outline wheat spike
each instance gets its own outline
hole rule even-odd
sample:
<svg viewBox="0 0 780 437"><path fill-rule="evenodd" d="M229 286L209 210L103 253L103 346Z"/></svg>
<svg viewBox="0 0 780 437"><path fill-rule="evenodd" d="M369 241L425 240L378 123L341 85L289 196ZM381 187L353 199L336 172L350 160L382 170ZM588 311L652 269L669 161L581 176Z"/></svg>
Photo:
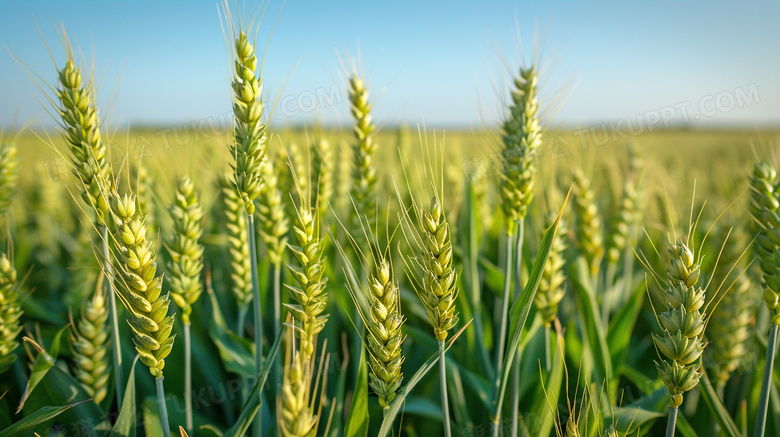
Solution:
<svg viewBox="0 0 780 437"><path fill-rule="evenodd" d="M265 183L257 202L260 226L258 228L258 232L265 245L267 254L271 263L277 266L281 264L286 246L288 229L288 221L283 203L284 195L279 189L277 183L277 176L270 160L266 159L261 165L261 170Z"/></svg>
<svg viewBox="0 0 780 437"><path fill-rule="evenodd" d="M303 353L296 350L290 334L287 343L286 363L279 403L277 410L279 427L283 437L316 437L319 419L315 412L311 390L312 372L311 362L304 359Z"/></svg>
<svg viewBox="0 0 780 437"><path fill-rule="evenodd" d="M776 325L780 325L780 264L774 254L780 249L780 217L777 212L780 205L777 190L777 172L771 165L762 162L755 165L750 179L751 195L750 211L755 220L757 237L756 242L753 246L760 261L763 283L763 298L772 316L771 322Z"/></svg>
<svg viewBox="0 0 780 437"><path fill-rule="evenodd" d="M223 210L226 221L230 266L231 289L240 307L249 305L252 299L252 287L251 270L248 240L248 233L246 217L242 208L243 204L237 193L230 173L223 173L220 178L220 183L223 200Z"/></svg>
<svg viewBox="0 0 780 437"><path fill-rule="evenodd" d="M400 294L398 286L394 282L391 276L391 268L389 262L385 259L380 259L375 274L369 278L369 301L370 309L365 316L369 371L369 384L374 392L378 395L380 405L384 410L389 408L403 379L402 366L404 359L401 348L404 337L401 331L404 319L400 311Z"/></svg>
<svg viewBox="0 0 780 437"><path fill-rule="evenodd" d="M574 196L574 208L577 218L575 232L579 252L585 257L588 262L591 274L594 275L598 272L602 257L604 253L601 221L595 200L594 194L589 181L581 170L578 168L574 175L575 184L573 192Z"/></svg>
<svg viewBox="0 0 780 437"><path fill-rule="evenodd" d="M147 231L144 215L137 210L137 201L134 195L125 195L121 197L115 193L111 199L111 211L114 223L114 240L117 247L116 263L117 295L129 313L128 322L133 332L135 348L139 355L142 363L149 367L150 373L156 378L162 378L165 361L173 346L175 335L171 336L174 322L174 315L168 316L169 294L161 295L163 280L162 276L157 276L156 249L147 239Z"/></svg>
<svg viewBox="0 0 780 437"><path fill-rule="evenodd" d="M548 260L544 268L537 292L534 299L534 303L541 316L543 323L549 327L555 319L558 311L559 304L565 295L566 289L564 268L565 262L564 253L566 246L564 236L566 232L563 221L559 221L558 230L554 237Z"/></svg>
<svg viewBox="0 0 780 437"><path fill-rule="evenodd" d="M266 156L268 140L265 125L262 120L264 106L261 99L262 91L262 78L254 74L258 64L254 48L244 32L240 32L234 43L235 74L232 84L234 95L233 103L234 123L234 141L229 148L231 155L235 158L234 169L234 180L239 195L243 201L248 214L253 214L255 208L254 201L260 193L263 183L260 166Z"/></svg>
<svg viewBox="0 0 780 437"><path fill-rule="evenodd" d="M751 323L755 313L754 309L756 301L752 297L753 284L743 272L744 268L742 253L739 242L743 241L740 235L736 235L732 232L721 253L712 283L720 288L722 283L722 298L713 312L706 329L706 335L709 342L708 349L712 359L714 374L719 384L725 383L740 364L742 358L749 352L750 346L748 341L752 334ZM721 224L715 237L715 241L725 241L729 228ZM709 302L720 297L714 295L708 297Z"/></svg>
<svg viewBox="0 0 780 437"><path fill-rule="evenodd" d="M349 78L349 97L351 105L351 112L355 122L354 132L355 138L353 145L352 194L356 207L353 217L356 227L353 229L359 229L359 218L356 214L366 214L369 218L369 224L373 223L373 204L377 181L377 177L375 160L376 145L373 140L375 126L372 121L371 112L372 105L369 101L368 92L363 79L354 72Z"/></svg>
<svg viewBox="0 0 780 437"><path fill-rule="evenodd" d="M523 219L533 198L533 188L535 183L536 165L536 152L541 142L541 131L538 115L539 110L538 95L538 77L536 67L532 65L527 68L521 68L519 76L514 79L514 83L508 117L503 123L502 130L504 171L502 179L501 195L504 213L511 223Z"/></svg>
<svg viewBox="0 0 780 437"><path fill-rule="evenodd" d="M297 262L286 264L297 285L284 284L296 304L285 304L295 320L298 327L296 333L300 341L300 350L304 363L310 359L315 349L315 337L324 327L329 316L323 312L327 304L327 297L326 286L327 278L323 277L325 270L322 241L319 236L319 224L317 211L302 205L299 209L294 227L295 243L287 245Z"/></svg>
<svg viewBox="0 0 780 437"><path fill-rule="evenodd" d="M453 251L448 222L444 215L438 196L434 196L429 209L420 212L418 222L422 251L420 264L423 272L423 278L422 287L414 286L415 290L423 305L433 326L436 339L441 342L446 340L448 333L458 322L458 317L455 304L458 294L457 275L453 265Z"/></svg>
<svg viewBox="0 0 780 437"><path fill-rule="evenodd" d="M188 177L183 177L179 183L175 196L175 200L170 211L173 222L173 228L167 246L171 259L168 265L168 271L170 275L169 284L172 294L172 300L182 311L181 315L183 323L189 325L192 308L202 292L202 285L200 279L200 274L203 268L202 258L204 249L199 240L203 232L203 213L193 183Z"/></svg>
<svg viewBox="0 0 780 437"><path fill-rule="evenodd" d="M670 408L680 407L683 399L683 393L690 390L696 386L702 373L697 362L704 349L702 335L705 324L704 318L700 311L704 303L704 291L696 286L700 273L700 265L694 262L694 254L683 241L678 239L669 249L671 260L669 268L669 286L664 292L668 310L659 315L659 321L663 330L662 335L653 334L654 343L662 356L660 362L655 362L660 378L670 393Z"/></svg>
<svg viewBox="0 0 780 437"><path fill-rule="evenodd" d="M14 352L18 346L17 337L22 332L22 327L19 322L22 315L21 303L19 300L19 294L16 287L17 281L17 272L5 254L0 254L0 374L8 369L15 360Z"/></svg>
<svg viewBox="0 0 780 437"><path fill-rule="evenodd" d="M17 147L12 143L8 143L4 142L0 144L0 215L6 214L17 190L18 168Z"/></svg>
<svg viewBox="0 0 780 437"><path fill-rule="evenodd" d="M93 398L94 402L99 404L106 397L108 390L108 385L111 369L109 364L108 353L110 349L110 340L107 322L109 314L102 279L98 281L93 296L83 303L80 316L76 324L71 319L70 344L74 362L74 375L88 394Z"/></svg>
<svg viewBox="0 0 780 437"><path fill-rule="evenodd" d="M334 192L334 182L335 177L334 168L334 160L333 151L330 144L325 139L317 139L312 146L312 166L311 181L317 189L313 191L315 197L312 204L318 208L320 214L326 212Z"/></svg>
<svg viewBox="0 0 780 437"><path fill-rule="evenodd" d="M87 87L83 86L80 67L76 67L73 51L68 47L66 65L58 71L59 83L57 94L60 104L58 109L62 119L63 135L67 142L71 153L71 160L74 167L74 173L80 178L82 197L87 204L95 209L98 218L102 223L109 208L108 194L115 191L107 159L107 150L101 137L99 116L94 101L94 85L90 82Z"/></svg>

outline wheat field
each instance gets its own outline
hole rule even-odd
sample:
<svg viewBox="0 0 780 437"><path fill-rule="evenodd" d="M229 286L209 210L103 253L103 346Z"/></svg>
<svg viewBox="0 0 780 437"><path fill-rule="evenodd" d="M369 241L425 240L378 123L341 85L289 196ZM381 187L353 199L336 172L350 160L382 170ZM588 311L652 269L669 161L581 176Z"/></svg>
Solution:
<svg viewBox="0 0 780 437"><path fill-rule="evenodd" d="M393 435L498 436L768 436L780 434L780 381L773 371L780 315L780 185L775 148L780 131L674 127L647 129L631 135L600 125L583 129L560 127L549 119L538 83L545 78L534 64L515 65L499 122L479 129L433 129L414 119L402 125L380 123L371 115L381 100L359 68L347 62L342 75L352 118L341 128L275 126L251 28L226 7L222 11L231 58L231 114L219 123L208 120L161 127L112 127L97 104L95 81L78 49L52 46L57 68L32 74L56 127L25 126L0 135L0 207L3 249L0 264L0 436L386 436Z"/></svg>

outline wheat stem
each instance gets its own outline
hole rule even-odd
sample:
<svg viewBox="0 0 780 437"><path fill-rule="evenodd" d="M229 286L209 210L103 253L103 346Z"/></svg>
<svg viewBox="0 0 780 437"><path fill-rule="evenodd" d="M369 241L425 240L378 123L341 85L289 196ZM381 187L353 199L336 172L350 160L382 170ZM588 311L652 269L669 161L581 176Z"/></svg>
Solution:
<svg viewBox="0 0 780 437"><path fill-rule="evenodd" d="M124 388L123 381L122 360L116 299L112 287L111 283L113 275L113 271L109 256L108 237L108 232L107 227L103 224L98 224L102 242L102 250L104 259L105 281L106 293L108 297L111 322L112 348L113 353L112 358L112 365L114 370L115 388L117 399L117 409L121 411L121 406Z"/></svg>
<svg viewBox="0 0 780 437"><path fill-rule="evenodd" d="M505 345L509 304L511 281L512 277L513 235L511 231L507 231L506 251L505 256L505 277L503 295L503 299L501 303L502 307L498 342L498 347L496 351L496 374L500 376L503 363L503 356ZM496 387L498 387L500 377L496 378Z"/></svg>
<svg viewBox="0 0 780 437"><path fill-rule="evenodd" d="M757 413L755 430L753 435L756 437L763 437L765 433L766 420L768 409L770 386L772 383L772 377L773 365L777 349L778 324L771 324L770 333L767 346L767 352L765 365Z"/></svg>
<svg viewBox="0 0 780 437"><path fill-rule="evenodd" d="M665 437L674 437L677 417L678 411L678 407L673 407L675 408L670 408Z"/></svg>
<svg viewBox="0 0 780 437"><path fill-rule="evenodd" d="M237 321L237 333L239 337L243 338L245 329L246 319L249 308L249 306L244 304L239 304L238 310Z"/></svg>
<svg viewBox="0 0 780 437"><path fill-rule="evenodd" d="M191 323L184 323L185 361L185 369L184 374L185 382L184 389L185 411L185 425L188 434L193 435L193 423L192 400L192 376L191 353Z"/></svg>
<svg viewBox="0 0 780 437"><path fill-rule="evenodd" d="M274 307L274 316L273 320L274 326L274 339L279 335L281 328L281 264L272 264L272 271Z"/></svg>
<svg viewBox="0 0 780 437"><path fill-rule="evenodd" d="M260 373L262 365L262 346L263 332L261 310L261 304L259 292L259 283L257 261L257 255L254 218L252 214L247 213L247 221L249 241L249 248L251 265L254 314L254 324L255 344L256 348L255 355L255 370L256 374ZM255 436L262 436L261 413L255 417L253 424L253 432Z"/></svg>
<svg viewBox="0 0 780 437"><path fill-rule="evenodd" d="M519 298L522 288L521 282L522 270L522 259L523 255L522 251L525 223L524 216L522 216L515 222L518 230L518 235L516 247L515 277L514 292L514 301ZM517 426L519 406L520 378L520 351L519 349L513 366L512 383L512 417L511 419L512 427L511 436L517 437Z"/></svg>
<svg viewBox="0 0 780 437"><path fill-rule="evenodd" d="M544 327L545 352L545 367L547 372L550 372L551 368L551 352L549 342L550 344L550 331L551 329L549 325Z"/></svg>
<svg viewBox="0 0 780 437"><path fill-rule="evenodd" d="M439 341L440 369L440 381L441 389L442 409L444 424L445 437L451 437L451 427L450 423L448 399L445 356L445 341Z"/></svg>
<svg viewBox="0 0 780 437"><path fill-rule="evenodd" d="M164 437L170 437L170 428L168 416L167 407L165 400L165 394L163 382L164 378L161 374L161 376L155 378L156 389L158 406L159 409L161 426L163 431Z"/></svg>

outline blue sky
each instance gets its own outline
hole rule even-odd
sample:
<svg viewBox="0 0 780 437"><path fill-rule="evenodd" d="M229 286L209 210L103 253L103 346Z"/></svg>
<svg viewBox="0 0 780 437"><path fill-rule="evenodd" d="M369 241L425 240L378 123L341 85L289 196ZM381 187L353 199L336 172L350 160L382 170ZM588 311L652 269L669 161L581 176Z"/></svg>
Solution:
<svg viewBox="0 0 780 437"><path fill-rule="evenodd" d="M429 126L472 126L495 123L505 96L508 73L502 58L515 70L522 59L520 48L530 55L536 34L552 67L546 72L542 97L547 104L563 93L565 101L555 115L555 122L573 126L621 120L675 108L687 112L691 123L740 125L750 128L776 126L780 120L780 25L780 2L618 2L551 1L547 2L489 1L362 1L289 0L283 5L272 0L260 30L258 49L262 52L278 14L278 21L267 52L263 74L268 98L278 95L281 103L272 122L282 124L324 123L346 125L349 121L340 57L359 53L375 99L375 117L380 124L425 123ZM0 42L52 85L56 73L36 26L36 21L59 63L64 59L52 21L64 23L70 37L94 64L97 78L102 78L98 99L104 109L115 92L111 122L164 125L223 116L230 111L229 64L216 1L61 2L48 0L32 2L0 1ZM50 124L52 120L37 100L43 96L5 49L0 55L0 125L9 126L14 120ZM733 104L740 94L750 97L745 104ZM245 2L248 11L257 10L257 3ZM671 124L684 120L678 112Z"/></svg>

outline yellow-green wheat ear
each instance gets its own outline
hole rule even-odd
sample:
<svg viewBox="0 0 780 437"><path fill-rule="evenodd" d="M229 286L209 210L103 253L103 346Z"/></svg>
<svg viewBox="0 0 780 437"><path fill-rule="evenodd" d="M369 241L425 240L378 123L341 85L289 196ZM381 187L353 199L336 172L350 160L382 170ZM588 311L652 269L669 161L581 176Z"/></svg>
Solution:
<svg viewBox="0 0 780 437"><path fill-rule="evenodd" d="M458 295L457 276L453 266L453 253L449 225L443 213L441 204L438 196L434 196L429 209L421 212L420 222L423 252L422 257L422 266L424 274L422 290L417 291L434 329L434 335L438 341L445 341L449 332L457 323L456 300Z"/></svg>
<svg viewBox="0 0 780 437"><path fill-rule="evenodd" d="M401 348L404 337L401 331L404 319L400 311L400 295L398 286L394 283L389 262L382 258L377 266L376 273L369 279L369 297L370 309L365 316L369 371L369 385L378 396L380 406L384 409L388 409L402 383L403 378L402 367L404 359Z"/></svg>
<svg viewBox="0 0 780 437"><path fill-rule="evenodd" d="M535 153L541 143L541 130L539 121L538 84L538 76L535 66L520 69L520 75L514 79L514 88L512 92L508 115L502 126L503 156L504 171L502 179L501 193L503 210L510 223L524 218L528 208L533 198L533 189L535 181L536 166L535 161L536 157Z"/></svg>
<svg viewBox="0 0 780 437"><path fill-rule="evenodd" d="M223 210L226 222L230 268L231 290L240 306L248 306L252 299L252 284L247 223L243 203L236 192L232 173L223 173L220 178L220 183L223 201Z"/></svg>
<svg viewBox="0 0 780 437"><path fill-rule="evenodd" d="M114 194L111 199L111 211L115 225L114 238L117 247L116 264L116 283L118 296L129 313L128 322L133 332L133 340L141 362L149 368L151 374L157 378L162 377L166 358L172 349L175 336L170 335L175 321L173 315L168 316L169 294L161 295L163 278L157 275L156 250L147 239L147 230L144 217L136 208L137 202L134 196L130 195L121 196Z"/></svg>
<svg viewBox="0 0 780 437"><path fill-rule="evenodd" d="M368 91L362 78L354 74L349 79L349 95L352 115L355 121L354 131L355 139L353 147L352 188L351 193L354 199L357 213L368 214L369 218L373 217L373 199L376 188L377 178L375 159L376 145L373 140L375 127L370 113L372 105L369 101ZM359 219L355 216L355 223L359 225Z"/></svg>
<svg viewBox="0 0 780 437"><path fill-rule="evenodd" d="M285 195L279 188L276 169L274 168L270 159L264 159L260 167L264 183L257 201L260 225L258 231L265 245L267 254L272 264L277 266L281 264L286 246L289 227L284 207Z"/></svg>
<svg viewBox="0 0 780 437"><path fill-rule="evenodd" d="M69 146L74 172L79 178L82 197L88 205L94 208L100 221L103 222L109 209L108 195L113 191L113 183L107 158L107 150L101 138L99 116L95 105L92 86L84 87L80 68L76 66L73 53L69 52L64 68L58 71L59 83L56 94L59 100L58 110L62 119L63 135Z"/></svg>
<svg viewBox="0 0 780 437"><path fill-rule="evenodd" d="M17 190L18 169L17 149L15 145L11 143L2 143L0 146L0 216L7 213L11 202Z"/></svg>
<svg viewBox="0 0 780 437"><path fill-rule="evenodd" d="M335 163L333 150L329 142L323 139L317 139L312 146L312 169L311 180L314 185L314 199L312 203L316 206L321 215L326 211L334 193L335 175L334 171Z"/></svg>
<svg viewBox="0 0 780 437"><path fill-rule="evenodd" d="M700 273L700 266L695 262L693 253L683 241L678 239L669 249L671 260L669 268L669 285L663 294L667 305L667 310L658 316L663 332L659 335L652 335L657 349L661 355L661 361L655 363L660 377L670 394L670 408L680 407L683 399L683 393L690 390L696 386L702 374L697 361L702 354L704 349L702 338L705 321L700 311L705 301L704 291L696 286Z"/></svg>
<svg viewBox="0 0 780 437"><path fill-rule="evenodd" d="M295 350L291 335L287 342L287 359L277 411L278 421L282 437L316 437L319 419L315 412L312 403L312 395L311 391L312 373L311 362L305 359L300 351Z"/></svg>
<svg viewBox="0 0 780 437"><path fill-rule="evenodd" d="M294 227L295 245L289 244L290 251L295 259L294 263L286 264L296 283L295 285L285 285L295 302L294 304L285 304L295 320L297 336L300 340L300 351L304 362L308 361L314 352L316 335L322 330L328 320L328 315L323 313L327 305L326 278L324 276L326 259L323 255L322 241L319 237L318 215L311 209L303 206L299 209Z"/></svg>
<svg viewBox="0 0 780 437"><path fill-rule="evenodd" d="M179 182L173 204L170 211L173 222L173 228L169 240L166 245L171 259L168 265L169 283L174 303L182 310L181 317L183 323L190 324L190 318L192 307L198 299L202 291L200 276L203 266L202 258L204 249L199 240L203 232L203 213L193 184L189 177L185 177Z"/></svg>
<svg viewBox="0 0 780 437"><path fill-rule="evenodd" d="M107 322L109 313L104 290L102 284L102 280L98 280L94 295L83 303L80 316L77 322L71 324L70 337L70 344L74 363L73 370L76 378L88 394L93 398L94 402L99 404L107 395L111 369L109 363L108 354L110 350L110 338Z"/></svg>
<svg viewBox="0 0 780 437"><path fill-rule="evenodd" d="M234 143L230 145L230 152L235 160L233 165L235 181L237 190L244 203L247 213L253 214L255 208L254 201L260 193L263 183L260 171L260 166L265 157L267 150L267 141L266 126L262 120L264 106L261 99L262 91L262 79L254 74L257 67L257 60L254 48L244 32L240 32L234 43L234 57L235 74L232 84L234 96L233 106L234 120Z"/></svg>
<svg viewBox="0 0 780 437"><path fill-rule="evenodd" d="M8 258L5 254L0 254L0 374L8 369L13 363L16 357L14 353L18 345L17 337L22 332L22 327L19 322L22 315L21 304L19 300L19 295L16 287L17 281L17 274L15 269Z"/></svg>
<svg viewBox="0 0 780 437"><path fill-rule="evenodd" d="M624 184L622 196L620 200L620 206L612 221L606 253L606 259L609 264L614 265L618 263L628 243L630 228L631 225L636 222L637 216L636 212L637 194L635 184L629 177Z"/></svg>
<svg viewBox="0 0 780 437"><path fill-rule="evenodd" d="M554 237L548 260L544 268L537 292L534 298L534 303L541 316L543 323L549 327L555 319L558 311L559 304L565 295L566 289L564 267L565 263L564 252L566 248L565 237L566 231L563 221L559 221L558 229Z"/></svg>
<svg viewBox="0 0 780 437"><path fill-rule="evenodd" d="M738 368L744 356L750 352L750 339L753 331L752 322L755 312L757 300L752 292L753 284L743 272L745 268L744 259L742 255L742 235L732 233L721 252L712 285L721 286L723 291L708 297L710 303L715 299L720 299L707 324L706 335L709 341L708 348L713 364L713 372L719 385L725 384L730 378L732 373ZM714 241L725 241L729 228L721 225Z"/></svg>
<svg viewBox="0 0 780 437"><path fill-rule="evenodd" d="M577 243L579 252L587 260L592 276L597 273L604 253L602 231L602 225L595 199L595 196L589 181L581 170L577 169L574 174L575 185L573 190L574 198L574 208L576 215L575 239Z"/></svg>
<svg viewBox="0 0 780 437"><path fill-rule="evenodd" d="M780 250L780 217L777 212L780 205L777 189L777 172L771 165L762 162L755 165L750 179L751 197L750 210L755 220L757 236L754 247L759 260L763 281L763 298L772 316L771 322L776 325L780 325L780 264L777 257Z"/></svg>

